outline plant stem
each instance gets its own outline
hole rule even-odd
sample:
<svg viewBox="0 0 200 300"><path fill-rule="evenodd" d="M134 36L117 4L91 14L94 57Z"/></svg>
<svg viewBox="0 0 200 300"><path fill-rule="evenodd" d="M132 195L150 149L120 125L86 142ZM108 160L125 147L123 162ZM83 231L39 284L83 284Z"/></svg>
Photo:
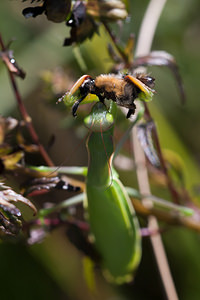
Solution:
<svg viewBox="0 0 200 300"><path fill-rule="evenodd" d="M162 210L152 207L147 207L147 205L143 203L139 200L134 197L133 198L131 197L132 202L136 212L140 215L143 216L156 216L156 218L163 222L163 221L167 223L168 225L183 226L191 230L198 232L200 232L200 224L198 214L190 217L183 216L180 214L174 214L173 208L171 212L169 211ZM173 299L178 299L176 298L170 298ZM149 203L149 199L147 199L148 201Z"/></svg>
<svg viewBox="0 0 200 300"><path fill-rule="evenodd" d="M160 162L162 170L165 176L167 181L167 185L169 190L170 191L173 202L180 205L181 199L182 198L184 197L180 195L176 189L172 181L170 175L169 177L168 171L165 160L164 159L161 148L158 135L157 130L155 123L153 119L146 103L144 104L145 108L145 119L148 121L152 121L153 123L152 133L152 137L156 147Z"/></svg>
<svg viewBox="0 0 200 300"><path fill-rule="evenodd" d="M39 138L34 128L31 117L29 115L27 112L22 100L21 96L18 89L15 78L12 72L7 68L11 82L15 97L18 104L18 107L22 117L28 129L33 141L38 147L41 155L48 166L54 166L53 162L52 161L42 144L40 143ZM0 44L3 52L7 50L3 41L1 34L0 35Z"/></svg>
<svg viewBox="0 0 200 300"><path fill-rule="evenodd" d="M156 217L152 216L148 216L148 227L150 231L158 232L158 234L150 236L150 238L156 260L165 291L168 300L177 300L178 298L174 283L170 271L169 266L159 230L159 226ZM153 39L157 24L165 4L167 0L151 0L149 4L142 22L136 49L136 56L140 56L148 54L150 51ZM144 152L143 151L137 137L136 127L135 129L134 127L132 135L133 144L133 148L136 164L138 166L136 171L137 173L138 183L141 194L147 195L151 194L149 181ZM147 201L144 199L143 204Z"/></svg>
<svg viewBox="0 0 200 300"><path fill-rule="evenodd" d="M102 25L103 24L105 29L109 35L118 52L122 58L124 62L124 63L128 63L127 57L123 50L120 48L117 42L117 40L115 36L110 29L108 25L105 21L102 21Z"/></svg>

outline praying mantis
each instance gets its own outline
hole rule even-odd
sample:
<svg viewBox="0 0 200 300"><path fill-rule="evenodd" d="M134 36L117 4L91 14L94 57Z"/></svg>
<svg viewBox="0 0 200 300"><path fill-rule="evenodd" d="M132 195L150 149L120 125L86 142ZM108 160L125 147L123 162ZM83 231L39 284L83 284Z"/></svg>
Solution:
<svg viewBox="0 0 200 300"><path fill-rule="evenodd" d="M56 170L61 173L76 174L83 174L86 178L86 187L85 192L70 198L51 208L40 210L40 217L43 218L52 212L57 211L78 203L83 202L86 213L86 217L89 223L91 232L96 248L100 255L102 264L103 273L108 280L117 284L131 281L140 261L142 253L140 228L138 220L130 199L128 193L134 194L133 189L126 189L119 179L118 175L113 166L113 158L114 154L113 137L114 126L116 115L116 105L112 100L108 108L102 102L97 102L92 109L92 112L85 119L85 124L89 130L89 135L87 139L88 161L88 168L84 167L61 167L58 171L56 168L41 167L36 169L42 172L53 172ZM186 208L178 207L176 210L186 215L191 215L192 211ZM161 202L159 206L167 210L174 209L169 204ZM133 127L143 114L143 109L141 109L132 125Z"/></svg>
<svg viewBox="0 0 200 300"><path fill-rule="evenodd" d="M139 224L128 194L119 179L112 165L112 157L114 152L112 139L114 123L114 109L115 105L111 103L109 111L105 110L105 105L99 102L93 108L92 113L86 118L85 122L91 131L87 143L89 163L88 164L88 172L86 182L86 192L87 198L85 206L88 212L90 226L95 240L95 244L103 259L103 265L105 268L107 276L114 278L116 282L128 281L131 277L131 275L138 265L141 257L141 238L139 230Z"/></svg>
<svg viewBox="0 0 200 300"><path fill-rule="evenodd" d="M86 189L84 199L84 205L95 245L100 255L105 276L109 280L118 284L130 281L134 270L136 270L141 258L141 238L138 220L127 192L123 185L120 181L117 172L113 169L112 160L114 151L113 138L114 123L116 114L116 104L111 101L109 109L102 102L97 102L94 106L90 115L85 118L85 125L89 128L90 132L87 140L88 160L88 169L83 168L77 169L69 168L61 168L60 171L64 170L69 173L74 173L74 171L79 174L86 175ZM76 203L83 200L79 195L72 198L67 201L68 205ZM39 212L43 217L51 212L51 208ZM40 171L54 170L53 169L44 167Z"/></svg>

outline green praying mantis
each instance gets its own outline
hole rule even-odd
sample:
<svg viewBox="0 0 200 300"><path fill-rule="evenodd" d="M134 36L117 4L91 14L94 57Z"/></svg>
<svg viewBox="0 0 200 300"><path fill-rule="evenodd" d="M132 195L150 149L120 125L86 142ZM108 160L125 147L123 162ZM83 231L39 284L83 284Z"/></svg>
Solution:
<svg viewBox="0 0 200 300"><path fill-rule="evenodd" d="M116 104L111 101L109 109L101 102L97 102L94 106L90 115L85 118L85 124L89 129L89 135L87 139L88 161L88 168L77 167L73 168L61 168L58 172L63 172L81 174L86 176L86 189L84 197L84 206L87 214L91 232L94 238L95 245L101 257L104 273L107 279L118 284L130 281L134 270L136 270L141 258L141 238L138 220L127 192L125 188L119 179L117 173L113 167L112 161L114 152L113 139L113 134L116 111ZM66 203L67 206L83 201L83 193L70 199ZM54 208L41 210L39 214L43 217L56 209ZM55 171L51 168L42 167L36 169L42 171ZM59 204L56 208L59 209Z"/></svg>
<svg viewBox="0 0 200 300"><path fill-rule="evenodd" d="M113 133L116 114L116 104L111 101L108 109L102 102L97 102L94 106L90 115L85 118L85 124L89 130L89 135L87 140L88 160L88 168L84 167L60 167L59 173L77 174L86 176L86 188L85 192L77 195L49 209L44 209L40 211L40 217L43 218L52 212L65 208L83 201L87 217L96 248L100 254L104 276L110 281L119 284L131 281L136 270L140 262L142 252L141 241L141 237L139 223L128 193L135 194L133 189L126 189L119 179L118 175L113 166L114 147L113 144ZM185 215L192 215L192 210L182 207L176 207L177 210ZM133 127L141 117L143 113L143 109L141 109L131 126ZM56 168L41 167L36 170L54 172ZM174 209L175 207L171 208L169 204L161 202L157 204L166 209Z"/></svg>
<svg viewBox="0 0 200 300"><path fill-rule="evenodd" d="M88 171L86 181L86 192L87 198L85 205L88 212L88 217L91 230L95 240L95 244L103 259L103 265L106 271L107 277L113 278L117 283L130 280L133 272L137 267L140 261L141 255L141 238L139 228L139 223L127 192L118 177L112 165L112 161L114 149L113 144L114 114L115 104L111 103L109 111L105 110L105 105L99 102L93 108L92 113L86 118L85 122L87 126L91 131L89 135L87 143L88 153Z"/></svg>

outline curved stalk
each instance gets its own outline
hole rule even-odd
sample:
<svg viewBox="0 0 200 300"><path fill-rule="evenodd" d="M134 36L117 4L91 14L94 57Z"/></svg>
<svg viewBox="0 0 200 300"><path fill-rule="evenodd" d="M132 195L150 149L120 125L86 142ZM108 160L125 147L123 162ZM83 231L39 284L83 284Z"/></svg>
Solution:
<svg viewBox="0 0 200 300"><path fill-rule="evenodd" d="M148 226L149 230L154 232L158 232L158 234L150 236L150 238L156 260L165 291L168 300L178 300L178 298L174 283L171 274L169 266L159 230L159 226L157 220L155 216L150 215L148 218ZM147 55L150 51L151 47L157 25L159 19L165 4L167 0L151 0L144 16L140 30L139 36L136 49L136 56ZM136 171L137 173L138 183L141 194L149 195L151 194L149 181L147 169L146 167L145 156L137 137L136 129L134 128L132 133L133 147L134 156L135 156L136 165L139 166ZM145 204L145 198L142 203ZM141 71L145 71L144 67Z"/></svg>

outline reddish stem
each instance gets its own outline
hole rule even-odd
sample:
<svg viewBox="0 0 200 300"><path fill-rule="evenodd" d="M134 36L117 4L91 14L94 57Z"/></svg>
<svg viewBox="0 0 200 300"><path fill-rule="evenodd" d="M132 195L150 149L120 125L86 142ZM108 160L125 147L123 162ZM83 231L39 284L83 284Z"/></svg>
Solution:
<svg viewBox="0 0 200 300"><path fill-rule="evenodd" d="M54 166L54 165L51 159L43 146L40 142L37 134L33 126L31 117L29 115L27 112L22 100L21 96L18 89L14 75L11 71L7 68L11 82L13 88L14 94L18 104L19 110L21 114L22 118L23 118L31 136L34 143L37 144L40 153L43 158L48 166ZM6 51L6 48L1 35L0 33L0 43L2 50L2 51Z"/></svg>

